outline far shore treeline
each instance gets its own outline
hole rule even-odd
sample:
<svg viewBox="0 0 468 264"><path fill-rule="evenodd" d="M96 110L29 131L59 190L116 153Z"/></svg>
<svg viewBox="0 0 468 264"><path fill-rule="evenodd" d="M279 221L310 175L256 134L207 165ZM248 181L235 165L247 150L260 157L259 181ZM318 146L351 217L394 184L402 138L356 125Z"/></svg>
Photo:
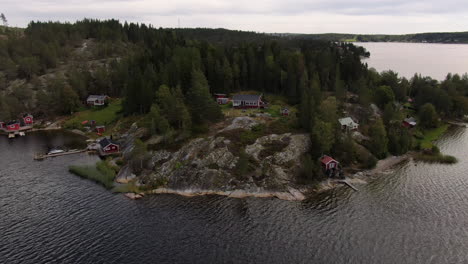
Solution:
<svg viewBox="0 0 468 264"><path fill-rule="evenodd" d="M314 147L311 153L313 159L327 152L346 164L356 159L375 164L375 158L359 155L359 149L339 127L337 120L351 101L362 109L369 109L373 103L382 111L382 118L374 119L364 110L359 119L362 132L371 138L371 144L365 145L376 158L384 158L388 153L401 154L412 148L412 138L409 132L401 126L401 120L405 117L399 107L412 101L408 107L421 119L421 125L426 128L437 127L440 118L463 118L468 112L468 76L450 75L442 82L427 77L416 75L408 80L391 71L379 73L360 62L361 58L370 54L363 48L349 43L319 40L298 36L293 37L214 29L163 29L145 25L108 20L104 21L86 19L75 23L31 22L25 30L0 28L0 120L11 120L21 113L32 112L40 118L66 115L79 110L88 94L105 94L123 99L123 116L145 116L151 133L156 134L190 137L191 134L206 130L207 125L222 119L221 109L212 98L212 93L233 93L241 91L253 91L285 97L289 105L296 105L299 111L294 127L310 133Z"/></svg>

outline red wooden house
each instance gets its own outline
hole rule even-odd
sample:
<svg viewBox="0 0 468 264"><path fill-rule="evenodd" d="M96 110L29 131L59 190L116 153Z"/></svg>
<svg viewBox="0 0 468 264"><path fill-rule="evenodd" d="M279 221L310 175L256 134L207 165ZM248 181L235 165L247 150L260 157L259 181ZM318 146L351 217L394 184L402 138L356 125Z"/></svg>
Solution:
<svg viewBox="0 0 468 264"><path fill-rule="evenodd" d="M233 102L233 107L238 108L264 108L266 104L262 99L262 95L257 95L241 94L239 95L234 95L232 100Z"/></svg>
<svg viewBox="0 0 468 264"><path fill-rule="evenodd" d="M105 132L105 126L96 126L96 132L101 134Z"/></svg>
<svg viewBox="0 0 468 264"><path fill-rule="evenodd" d="M227 104L229 101L229 99L226 94L214 94L215 97L218 104Z"/></svg>
<svg viewBox="0 0 468 264"><path fill-rule="evenodd" d="M23 123L28 126L31 125L33 125L34 119L32 115L30 114L26 114L24 115L23 116Z"/></svg>
<svg viewBox="0 0 468 264"><path fill-rule="evenodd" d="M100 141L99 140L100 149L103 154L109 154L116 153L120 152L120 145L111 139L105 138Z"/></svg>
<svg viewBox="0 0 468 264"><path fill-rule="evenodd" d="M5 124L7 132L8 131L19 131L20 129L20 122L15 120L16 121L11 121Z"/></svg>
<svg viewBox="0 0 468 264"><path fill-rule="evenodd" d="M417 124L416 119L412 117L407 117L409 118L404 119L402 123L403 126L408 128L412 128L416 126Z"/></svg>
<svg viewBox="0 0 468 264"><path fill-rule="evenodd" d="M340 163L331 157L326 155L325 155L321 157L320 160L322 167L325 171L329 171L334 169L338 169L339 164Z"/></svg>
<svg viewBox="0 0 468 264"><path fill-rule="evenodd" d="M5 123L0 121L0 129L4 129L5 127Z"/></svg>

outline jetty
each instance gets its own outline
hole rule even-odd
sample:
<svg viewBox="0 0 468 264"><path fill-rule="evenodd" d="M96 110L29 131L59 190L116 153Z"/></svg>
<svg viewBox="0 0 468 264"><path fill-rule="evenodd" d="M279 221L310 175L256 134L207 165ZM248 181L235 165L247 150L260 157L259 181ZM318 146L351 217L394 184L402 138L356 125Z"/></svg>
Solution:
<svg viewBox="0 0 468 264"><path fill-rule="evenodd" d="M339 180L336 182L346 185L355 191L359 191L356 187L352 185L349 181L345 180Z"/></svg>
<svg viewBox="0 0 468 264"><path fill-rule="evenodd" d="M76 154L82 153L87 151L87 149L83 149L79 150L73 150L60 153L50 154L37 154L34 156L34 160L43 160L47 158L62 156Z"/></svg>

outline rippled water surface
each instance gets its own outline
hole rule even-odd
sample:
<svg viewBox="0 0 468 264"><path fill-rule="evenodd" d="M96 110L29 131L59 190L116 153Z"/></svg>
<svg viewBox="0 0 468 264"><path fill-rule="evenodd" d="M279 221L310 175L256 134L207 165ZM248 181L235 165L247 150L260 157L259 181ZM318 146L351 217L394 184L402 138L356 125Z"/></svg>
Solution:
<svg viewBox="0 0 468 264"><path fill-rule="evenodd" d="M25 138L10 140L0 136L0 263L468 263L468 180L467 165L468 131L457 127L440 141L439 145L444 152L457 156L461 161L455 165L433 165L410 162L401 166L394 172L377 177L368 184L358 186L359 192L343 188L320 194L303 202L288 202L275 199L233 199L215 196L188 198L171 195L150 196L138 201L132 201L120 195L114 195L98 185L70 174L67 170L68 164L90 164L96 161L96 157L83 154L50 159L40 162L31 161L35 152L43 151L49 146L74 143L72 137L49 134L30 134Z"/></svg>
<svg viewBox="0 0 468 264"><path fill-rule="evenodd" d="M362 61L379 71L393 70L399 73L401 77L411 78L415 73L419 73L425 76L429 76L440 81L446 78L447 73L454 73L463 74L468 72L468 44L445 44L423 43L397 43L393 42L385 43L368 43L356 43L356 45L365 47L371 54L370 58Z"/></svg>

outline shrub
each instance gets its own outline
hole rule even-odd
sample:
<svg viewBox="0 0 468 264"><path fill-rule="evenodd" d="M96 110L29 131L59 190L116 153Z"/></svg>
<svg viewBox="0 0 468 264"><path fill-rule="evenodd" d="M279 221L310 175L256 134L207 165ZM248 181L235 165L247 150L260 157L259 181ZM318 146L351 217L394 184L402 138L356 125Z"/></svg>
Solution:
<svg viewBox="0 0 468 264"><path fill-rule="evenodd" d="M113 183L116 173L111 167L109 167L108 163L103 161L99 161L93 166L70 166L69 169L70 172L78 176L92 180L100 184L109 189L113 187Z"/></svg>

